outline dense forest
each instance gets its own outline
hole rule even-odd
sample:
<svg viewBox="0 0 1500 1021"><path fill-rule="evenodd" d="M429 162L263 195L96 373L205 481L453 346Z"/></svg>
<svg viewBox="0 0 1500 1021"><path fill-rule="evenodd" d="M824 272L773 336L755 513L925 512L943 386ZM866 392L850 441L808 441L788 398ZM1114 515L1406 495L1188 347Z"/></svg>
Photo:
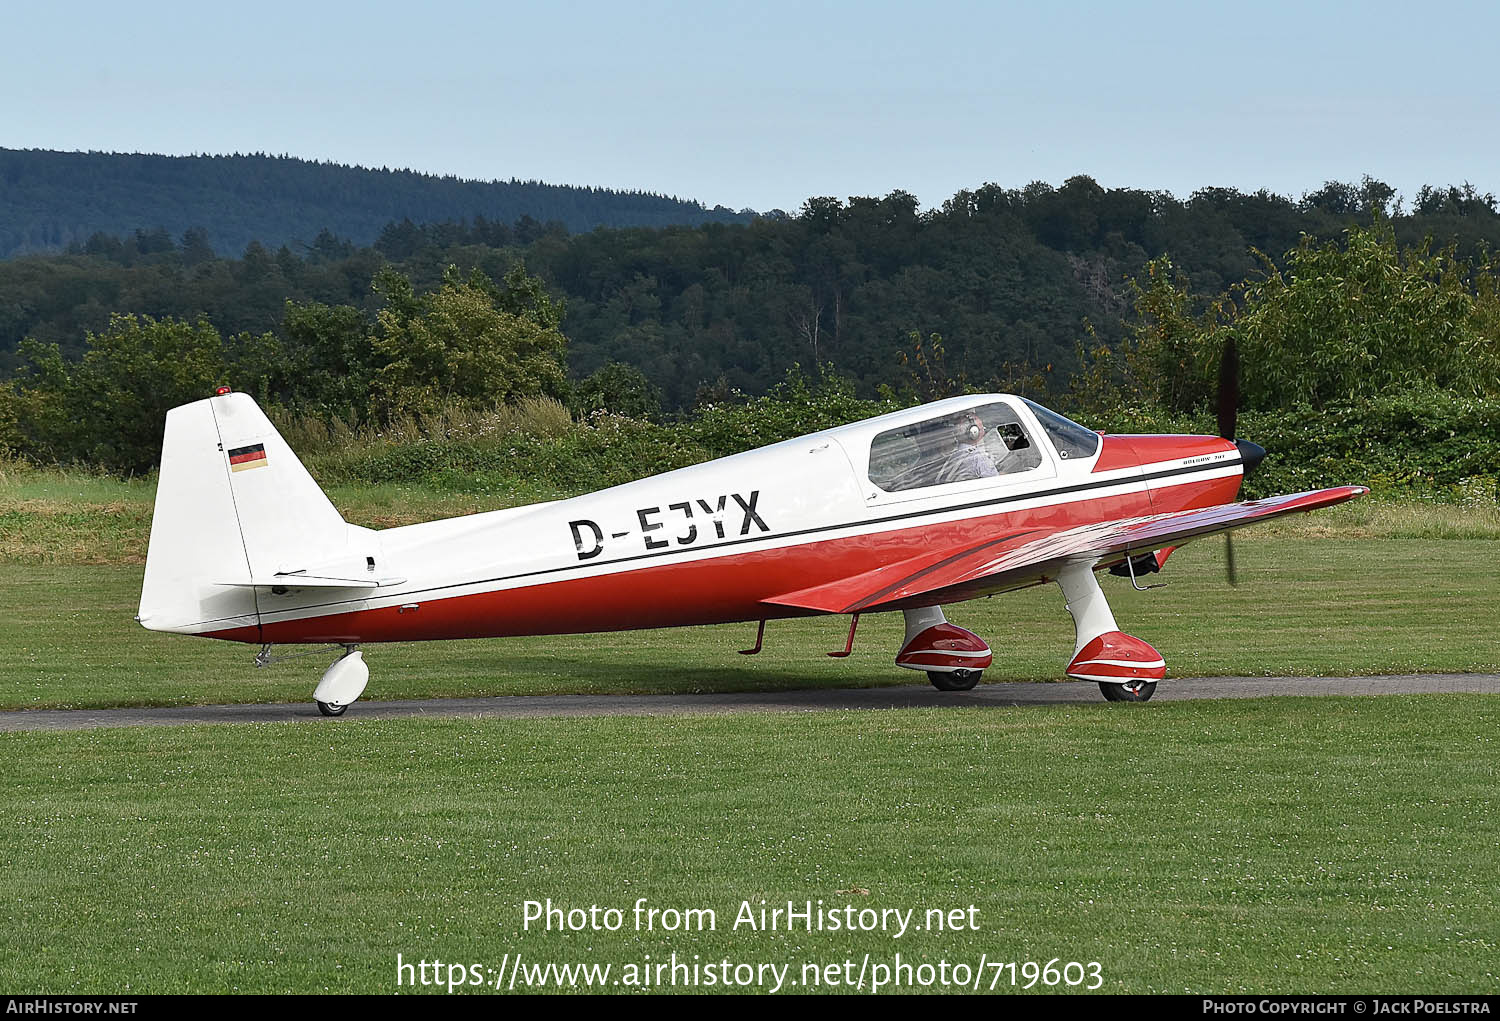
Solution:
<svg viewBox="0 0 1500 1021"><path fill-rule="evenodd" d="M29 253L61 251L98 233L129 236L139 227L178 238L192 230L196 244L221 254L239 254L253 240L270 247L311 241L322 227L363 246L373 242L386 223L407 219L420 223L479 218L510 224L526 216L541 223L556 222L575 233L596 228L749 221L752 214L654 194L516 180L484 182L391 169L370 169L266 155L190 156L0 149L0 258Z"/></svg>
<svg viewBox="0 0 1500 1021"><path fill-rule="evenodd" d="M1129 432L1215 430L1216 394L1238 392L1239 426L1271 453L1251 492L1296 491L1342 480L1427 499L1495 503L1500 491L1500 266L1495 199L1466 187L1424 188L1406 210L1379 181L1330 185L1299 200L1207 190L1188 198L1104 189L1085 177L1059 187L981 188L925 212L904 192L877 199L810 199L795 217L685 228L599 230L580 235L530 221L391 222L368 248L323 231L302 251L251 244L240 258L224 259L163 231L93 237L76 253L0 261L0 306L17 346L0 384L0 465L78 464L130 473L149 472L159 458L162 416L226 383L257 396L326 480L408 482L547 496L584 480L622 481L956 392L1001 389L1041 398L1096 428ZM1226 389L1221 367L1240 362L1242 385Z"/></svg>
<svg viewBox="0 0 1500 1021"><path fill-rule="evenodd" d="M658 389L667 410L690 408L706 393L765 393L793 364L831 366L867 394L910 375L901 363L919 340L943 337L943 364L931 368L972 386L1011 388L1040 375L1044 390L1065 390L1083 348L1120 342L1137 312L1133 285L1151 260L1167 254L1201 305L1240 281L1281 265L1303 237L1337 239L1352 225L1388 222L1403 248L1431 237L1468 260L1500 244L1496 199L1469 186L1425 187L1406 205L1383 182L1330 183L1299 198L1207 188L1182 201L1166 193L1104 188L1080 175L1056 188L1039 182L1017 190L986 184L924 212L906 192L879 198L812 198L793 216L756 218L751 223L599 230L581 234L528 217L508 223L477 216L423 223L409 217L386 222L370 245L322 228L305 245L249 243L237 257L220 257L198 229L141 228L119 236L98 232L65 253L0 261L0 378L14 371L23 338L58 345L63 357L76 359L117 312L212 325L222 336L271 334L284 348L297 348L297 310L327 305L369 332L386 300L375 283L386 270L401 274L419 294L436 290L449 266L500 280L519 264L538 278L561 309L568 372L577 381L617 362L636 367Z"/></svg>

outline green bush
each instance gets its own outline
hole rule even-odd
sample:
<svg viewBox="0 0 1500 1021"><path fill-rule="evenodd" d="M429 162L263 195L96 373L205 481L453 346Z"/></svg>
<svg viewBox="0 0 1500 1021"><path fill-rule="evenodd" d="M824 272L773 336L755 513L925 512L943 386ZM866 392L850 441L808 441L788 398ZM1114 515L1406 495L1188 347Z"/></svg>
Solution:
<svg viewBox="0 0 1500 1021"><path fill-rule="evenodd" d="M1363 401L1406 390L1440 390L1472 396L1500 397L1500 265L1487 255L1468 261L1452 246L1434 251L1430 241L1401 250L1389 224L1379 220L1368 228L1350 228L1342 242L1320 242L1308 237L1287 255L1285 272L1263 257L1263 271L1210 298L1198 297L1165 256L1147 263L1142 279L1132 282L1137 320L1128 340L1113 352L1100 343L1080 353L1082 369L1070 383L1073 392L1095 406L1108 403L1110 391L1185 412L1211 406L1215 397L1221 358L1231 338L1239 351L1242 407L1264 411Z"/></svg>
<svg viewBox="0 0 1500 1021"><path fill-rule="evenodd" d="M441 437L370 444L309 458L309 467L323 483L418 482L449 491L512 489L531 493L538 485L555 492L581 492L611 486L707 460L710 454L686 440L679 429L599 412L559 436L519 431L475 438Z"/></svg>
<svg viewBox="0 0 1500 1021"><path fill-rule="evenodd" d="M880 414L905 406L889 394L873 401L856 398L851 382L828 375L813 385L796 369L767 396L745 402L707 404L686 421L668 425L598 410L573 424L539 412L544 409L499 408L479 413L455 405L424 416L397 419L384 428L345 433L342 446L315 442L319 453L307 459L310 470L324 483L420 483L454 491L581 492L612 486ZM287 434L320 438L326 435L311 423L283 422Z"/></svg>
<svg viewBox="0 0 1500 1021"><path fill-rule="evenodd" d="M1238 433L1268 449L1268 457L1246 488L1253 497L1340 484L1366 484L1379 491L1465 501L1487 491L1491 500L1497 499L1493 481L1500 468L1500 399L1459 396L1444 390L1422 389L1384 394L1364 401L1313 408L1301 405L1285 411L1241 413Z"/></svg>
<svg viewBox="0 0 1500 1021"><path fill-rule="evenodd" d="M826 371L816 383L810 383L795 364L783 382L775 386L767 395L741 403L712 403L699 408L691 419L681 425L686 435L716 458L908 407L911 402L898 399L889 389L874 401L856 397L853 382Z"/></svg>
<svg viewBox="0 0 1500 1021"><path fill-rule="evenodd" d="M475 408L537 395L559 395L566 389L565 354L567 341L559 329L563 308L549 299L538 282L517 265L498 286L476 267L466 278L450 265L438 290L419 297L407 278L389 269L376 277L386 304L378 315L372 346L378 364L371 381L371 409L382 422L402 414L429 414L455 402Z"/></svg>
<svg viewBox="0 0 1500 1021"><path fill-rule="evenodd" d="M1500 399L1460 396L1441 389L1423 388L1386 393L1366 400L1315 407L1303 404L1283 410L1241 411L1237 425L1238 437L1264 446L1268 455L1244 488L1244 496L1252 498L1346 484L1362 484L1382 493L1458 502L1499 501L1494 479L1500 472ZM1087 427L1110 433L1160 433L1214 435L1217 427L1210 412L1178 413L1144 402L1078 414L1078 420ZM1071 413L1061 403L1056 410Z"/></svg>
<svg viewBox="0 0 1500 1021"><path fill-rule="evenodd" d="M349 441L308 459L310 468L324 482L418 482L451 491L499 490L525 494L568 494L603 488L894 410L902 403L890 397L872 401L856 398L846 382L827 378L810 387L799 375L779 386L774 394L747 402L709 404L687 421L666 425L599 412L571 425L549 415L502 410L475 415L458 414L394 424L387 432L352 435ZM1244 412L1239 417L1239 436L1265 446L1269 455L1244 488L1249 498L1343 484L1366 484L1380 492L1456 502L1495 501L1500 462L1500 400L1460 397L1441 390L1416 390L1326 407ZM1104 432L1215 434L1210 414L1176 414L1146 402L1078 415L1084 425Z"/></svg>
<svg viewBox="0 0 1500 1021"><path fill-rule="evenodd" d="M569 404L575 412L585 415L601 411L636 419L655 421L661 417L661 392L638 367L620 363L609 363L574 386Z"/></svg>
<svg viewBox="0 0 1500 1021"><path fill-rule="evenodd" d="M103 333L87 335L88 348L80 363L65 362L57 346L24 341L20 351L22 370L1 396L0 423L7 423L5 442L20 453L42 462L83 463L126 473L147 472L158 461L166 411L176 406L211 395L230 370L233 355L249 347L259 350L273 342L273 338L233 337L230 353L208 320L189 323L178 320L116 315Z"/></svg>
<svg viewBox="0 0 1500 1021"><path fill-rule="evenodd" d="M1216 435L1216 425L1207 413L1177 413L1149 403L1133 403L1103 409L1074 411L1063 400L1048 406L1091 429L1108 433Z"/></svg>

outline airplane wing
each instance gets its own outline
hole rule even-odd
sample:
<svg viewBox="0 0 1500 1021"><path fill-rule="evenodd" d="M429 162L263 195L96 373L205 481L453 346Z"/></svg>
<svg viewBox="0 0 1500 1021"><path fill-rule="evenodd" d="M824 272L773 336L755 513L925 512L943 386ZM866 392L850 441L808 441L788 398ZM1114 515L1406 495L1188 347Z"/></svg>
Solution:
<svg viewBox="0 0 1500 1021"><path fill-rule="evenodd" d="M1369 492L1365 487L1349 486L1178 512L1105 521L1070 529L1019 530L975 543L930 552L831 583L766 599L766 603L832 613L853 613L901 609L959 601L1052 580L1064 564L1082 560L1103 561L1146 552L1289 514L1338 504Z"/></svg>

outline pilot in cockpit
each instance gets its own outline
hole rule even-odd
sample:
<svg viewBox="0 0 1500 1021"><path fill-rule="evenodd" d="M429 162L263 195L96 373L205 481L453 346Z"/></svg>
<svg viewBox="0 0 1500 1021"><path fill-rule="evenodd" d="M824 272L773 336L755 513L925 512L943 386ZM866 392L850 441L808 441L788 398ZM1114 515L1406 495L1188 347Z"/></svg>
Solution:
<svg viewBox="0 0 1500 1021"><path fill-rule="evenodd" d="M986 429L978 414L967 412L960 416L955 428L955 447L942 469L940 483L949 483L995 476L999 473L993 460L986 451L983 442Z"/></svg>

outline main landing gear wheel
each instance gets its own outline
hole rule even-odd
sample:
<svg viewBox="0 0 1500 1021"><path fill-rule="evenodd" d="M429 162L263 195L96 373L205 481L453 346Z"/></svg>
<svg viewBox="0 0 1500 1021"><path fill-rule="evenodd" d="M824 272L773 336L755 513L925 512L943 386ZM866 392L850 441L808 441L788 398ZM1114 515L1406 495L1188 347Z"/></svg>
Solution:
<svg viewBox="0 0 1500 1021"><path fill-rule="evenodd" d="M1144 702L1150 700L1159 682L1134 680L1123 683L1099 682L1099 687L1106 700L1117 702Z"/></svg>
<svg viewBox="0 0 1500 1021"><path fill-rule="evenodd" d="M940 691L966 691L974 688L982 676L982 670L956 670L947 672L935 671L928 671L927 675L932 685Z"/></svg>
<svg viewBox="0 0 1500 1021"><path fill-rule="evenodd" d="M323 716L335 717L343 715L346 711L348 707L348 703L343 703L315 701L319 711Z"/></svg>

